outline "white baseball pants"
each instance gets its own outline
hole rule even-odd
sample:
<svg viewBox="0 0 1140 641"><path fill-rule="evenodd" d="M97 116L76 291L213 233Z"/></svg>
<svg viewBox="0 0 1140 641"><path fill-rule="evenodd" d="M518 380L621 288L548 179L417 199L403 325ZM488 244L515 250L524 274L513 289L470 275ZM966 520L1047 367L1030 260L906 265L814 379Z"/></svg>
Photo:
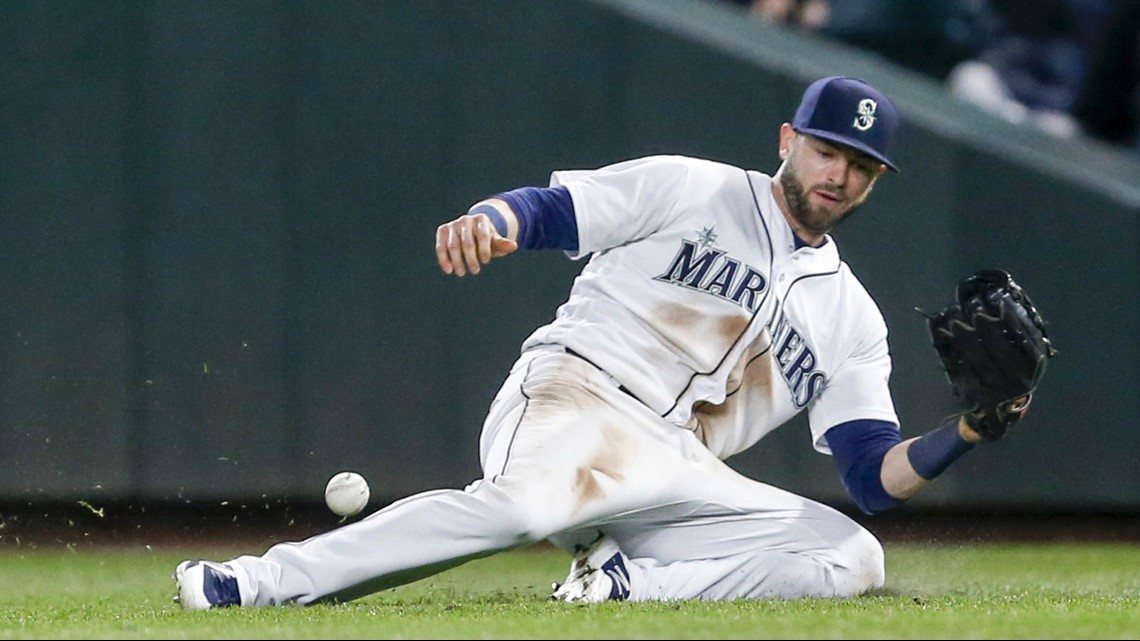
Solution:
<svg viewBox="0 0 1140 641"><path fill-rule="evenodd" d="M742 476L709 452L691 431L670 424L621 390L608 375L582 359L555 347L526 353L517 362L492 403L479 444L484 477L463 489L428 491L395 502L361 520L299 542L279 543L260 556L236 557L243 605L305 604L352 599L423 578L474 559L547 539L566 549L592 541L600 531L618 543L631 576L630 600L847 597L884 585L884 553L878 540L859 524L828 506Z"/></svg>

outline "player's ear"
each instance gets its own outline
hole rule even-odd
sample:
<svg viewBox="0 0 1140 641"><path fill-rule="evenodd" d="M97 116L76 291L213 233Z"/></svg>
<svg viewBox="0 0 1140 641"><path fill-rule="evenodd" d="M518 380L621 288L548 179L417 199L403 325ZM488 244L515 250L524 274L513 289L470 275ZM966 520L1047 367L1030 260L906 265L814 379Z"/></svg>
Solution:
<svg viewBox="0 0 1140 641"><path fill-rule="evenodd" d="M797 134L789 123L783 123L780 127L778 144L779 157L782 161L787 158L791 151L792 145Z"/></svg>

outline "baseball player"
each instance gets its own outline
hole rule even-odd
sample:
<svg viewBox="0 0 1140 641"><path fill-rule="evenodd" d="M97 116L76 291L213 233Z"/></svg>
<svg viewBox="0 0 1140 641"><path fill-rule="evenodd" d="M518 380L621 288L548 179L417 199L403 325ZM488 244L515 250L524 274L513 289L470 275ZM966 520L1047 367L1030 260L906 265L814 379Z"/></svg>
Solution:
<svg viewBox="0 0 1140 641"><path fill-rule="evenodd" d="M435 250L441 271L452 276L478 275L489 262L520 250L557 249L585 264L555 318L526 339L483 424L479 448L483 476L463 489L429 491L398 500L361 520L299 542L279 543L258 556L242 555L225 562L186 560L175 569L179 601L187 609L346 601L423 578L469 560L547 540L573 554L570 571L551 597L566 601L851 597L884 585L884 553L876 537L837 509L745 477L723 462L806 409L815 450L833 456L842 483L860 510L871 515L903 503L981 439L964 418L955 416L921 436L903 441L888 384L891 368L885 321L874 301L841 257L830 231L866 200L878 178L896 167L889 155L900 119L890 99L858 78L826 77L808 85L792 121L780 126L778 152L782 163L773 176L703 159L667 155L638 158L591 170L554 171L548 187L524 187L490 197L437 229Z"/></svg>

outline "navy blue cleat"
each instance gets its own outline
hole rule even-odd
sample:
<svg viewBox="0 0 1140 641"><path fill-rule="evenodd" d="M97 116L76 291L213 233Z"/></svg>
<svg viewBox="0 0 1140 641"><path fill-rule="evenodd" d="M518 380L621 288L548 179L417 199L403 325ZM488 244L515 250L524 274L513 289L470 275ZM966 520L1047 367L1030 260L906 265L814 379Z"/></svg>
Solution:
<svg viewBox="0 0 1140 641"><path fill-rule="evenodd" d="M629 573L625 566L623 558L620 552L616 552L609 560L602 564L601 569L612 581L611 590L607 600L615 600L624 601L629 597L631 585Z"/></svg>

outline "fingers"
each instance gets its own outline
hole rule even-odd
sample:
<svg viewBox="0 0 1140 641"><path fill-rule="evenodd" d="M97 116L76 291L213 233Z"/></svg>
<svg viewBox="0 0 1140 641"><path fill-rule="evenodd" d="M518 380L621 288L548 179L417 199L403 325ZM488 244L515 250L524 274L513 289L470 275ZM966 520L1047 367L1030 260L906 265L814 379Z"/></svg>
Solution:
<svg viewBox="0 0 1140 641"><path fill-rule="evenodd" d="M518 249L518 244L516 241L499 236L492 239L491 244L492 257L500 257L512 253Z"/></svg>
<svg viewBox="0 0 1140 641"><path fill-rule="evenodd" d="M437 262L443 272L450 275L454 273L454 268L449 249L450 241L450 227L447 223L437 228L436 235L435 249L437 257Z"/></svg>
<svg viewBox="0 0 1140 641"><path fill-rule="evenodd" d="M436 237L436 246L437 262L444 273L462 277L469 273L475 275L480 273L482 265L497 257L513 252L517 247L516 242L500 237L486 216L479 214L462 216L437 228Z"/></svg>
<svg viewBox="0 0 1140 641"><path fill-rule="evenodd" d="M467 274L469 270L473 273L478 273L479 265L478 259L474 254L474 246L473 235L469 224L464 224L462 218L440 226L437 230L436 246L437 260L442 271L447 274L453 274L461 277Z"/></svg>
<svg viewBox="0 0 1140 641"><path fill-rule="evenodd" d="M487 264L492 258L492 242L495 232L491 223L484 216L476 218L474 223L472 232L474 245L478 262L475 263L472 273L478 273L480 264Z"/></svg>
<svg viewBox="0 0 1140 641"><path fill-rule="evenodd" d="M1032 393L1030 393L1009 401L1005 405L1004 410L1011 413L1021 413L1028 409L1028 407L1032 399Z"/></svg>

